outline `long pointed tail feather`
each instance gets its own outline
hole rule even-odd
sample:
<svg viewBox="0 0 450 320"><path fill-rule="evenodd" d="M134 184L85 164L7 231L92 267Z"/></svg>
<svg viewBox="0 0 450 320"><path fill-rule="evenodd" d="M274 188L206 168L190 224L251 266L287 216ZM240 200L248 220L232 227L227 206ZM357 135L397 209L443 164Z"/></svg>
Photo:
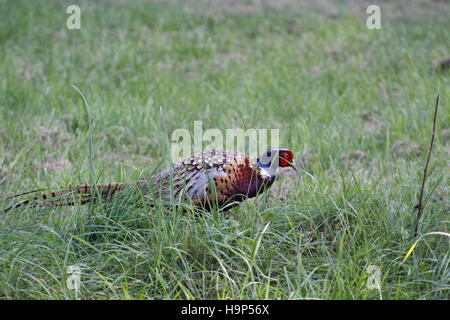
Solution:
<svg viewBox="0 0 450 320"><path fill-rule="evenodd" d="M17 197L29 194L38 192L46 190L47 189L39 189L35 190L29 191L23 193L17 194L16 194L12 196L7 197L5 200L9 200L14 198L18 198Z"/></svg>
<svg viewBox="0 0 450 320"><path fill-rule="evenodd" d="M38 207L65 206L71 206L78 203L83 204L88 203L91 199L95 199L97 190L102 199L107 201L111 200L113 194L122 189L128 184L125 183L111 183L107 184L103 184L91 185L87 184L72 186L62 187L61 190L45 194L21 201L5 209L4 213L14 209L26 206L33 208ZM37 190L16 195L8 198L9 199L42 190ZM66 197L72 195L71 199Z"/></svg>

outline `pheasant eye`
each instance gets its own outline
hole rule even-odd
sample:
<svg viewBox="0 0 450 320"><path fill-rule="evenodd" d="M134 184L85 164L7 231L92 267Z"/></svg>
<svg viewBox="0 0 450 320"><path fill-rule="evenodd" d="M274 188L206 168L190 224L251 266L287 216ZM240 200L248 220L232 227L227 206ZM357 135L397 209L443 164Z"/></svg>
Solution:
<svg viewBox="0 0 450 320"><path fill-rule="evenodd" d="M292 152L288 151L284 151L280 153L280 159L279 163L281 167L285 167L290 165L290 164L293 160L293 156Z"/></svg>

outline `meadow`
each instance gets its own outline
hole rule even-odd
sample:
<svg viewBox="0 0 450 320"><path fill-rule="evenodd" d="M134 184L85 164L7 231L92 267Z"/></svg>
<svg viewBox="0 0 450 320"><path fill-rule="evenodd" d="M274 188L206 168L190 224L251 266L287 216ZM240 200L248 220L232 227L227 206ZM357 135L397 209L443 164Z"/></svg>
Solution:
<svg viewBox="0 0 450 320"><path fill-rule="evenodd" d="M204 128L247 128L280 129L280 145L294 151L300 172L298 177L287 171L268 192L229 211L198 215L159 207L149 208L120 198L111 204L50 208L24 208L0 214L0 299L448 299L450 295L450 264L449 237L429 232L450 232L450 187L449 180L450 128L450 69L443 61L450 56L450 3L446 1L378 1L381 9L381 30L367 29L366 1L193 1L47 1L0 0L0 209L14 203L6 197L30 190L93 182L131 182L168 167L170 160L170 133L179 128L192 129L195 120L202 121ZM404 257L415 241L413 233L424 166L430 142L435 98L441 94L435 140L424 195L425 207L418 232L422 236L411 255L404 261ZM66 7L76 3L81 9L81 30L68 30ZM77 292L67 285L74 267L80 271L80 288ZM91 124L82 98L73 85L81 90L89 105ZM380 274L379 289L371 285L375 269Z"/></svg>

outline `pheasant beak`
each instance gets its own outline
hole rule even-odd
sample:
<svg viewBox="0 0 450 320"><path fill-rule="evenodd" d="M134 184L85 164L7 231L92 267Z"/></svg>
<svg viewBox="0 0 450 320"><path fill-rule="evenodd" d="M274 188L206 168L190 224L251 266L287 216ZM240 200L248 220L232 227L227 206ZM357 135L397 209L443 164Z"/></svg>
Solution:
<svg viewBox="0 0 450 320"><path fill-rule="evenodd" d="M288 166L295 170L297 173L297 168L296 168L294 160L291 161L293 162L288 162Z"/></svg>

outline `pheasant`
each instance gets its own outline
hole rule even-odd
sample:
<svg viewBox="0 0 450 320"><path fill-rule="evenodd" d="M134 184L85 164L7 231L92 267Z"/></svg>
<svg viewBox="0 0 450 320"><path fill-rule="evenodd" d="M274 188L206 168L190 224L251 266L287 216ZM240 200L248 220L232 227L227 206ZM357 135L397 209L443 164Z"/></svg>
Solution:
<svg viewBox="0 0 450 320"><path fill-rule="evenodd" d="M115 194L128 186L136 185L146 198L152 199L159 198L169 204L179 199L193 204L195 208L202 208L209 212L213 206L225 211L247 199L252 198L270 188L276 177L278 167L291 167L296 170L294 164L292 150L277 148L266 152L260 157L256 159L239 152L223 150L212 150L195 154L165 170L149 178L143 178L134 183L114 183L90 185L86 184L63 187L58 191L34 197L17 203L6 209L5 212L24 206L35 207L43 207L86 204L100 196L103 201L110 201ZM42 190L37 190L16 195L9 198L13 198ZM68 199L69 194L77 196Z"/></svg>

